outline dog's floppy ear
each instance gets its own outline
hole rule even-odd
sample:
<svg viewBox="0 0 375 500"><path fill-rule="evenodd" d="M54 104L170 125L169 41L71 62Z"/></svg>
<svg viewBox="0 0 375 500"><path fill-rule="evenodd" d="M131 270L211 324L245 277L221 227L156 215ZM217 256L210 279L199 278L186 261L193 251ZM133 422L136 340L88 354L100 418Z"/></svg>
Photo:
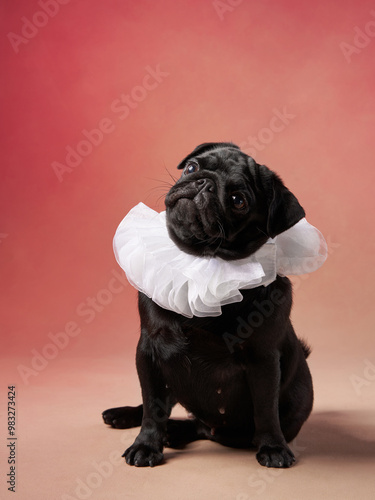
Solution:
<svg viewBox="0 0 375 500"><path fill-rule="evenodd" d="M267 233L269 237L273 238L277 235L285 231L294 225L305 216L305 212L295 196L287 189L280 178L273 172L269 182L269 199L267 225Z"/></svg>
<svg viewBox="0 0 375 500"><path fill-rule="evenodd" d="M182 169L184 166L186 161L193 157L203 153L207 151L224 147L228 147L238 149L240 148L235 144L228 142L215 143L217 142L214 143L204 143L196 147L189 155L185 157L177 167L178 169Z"/></svg>

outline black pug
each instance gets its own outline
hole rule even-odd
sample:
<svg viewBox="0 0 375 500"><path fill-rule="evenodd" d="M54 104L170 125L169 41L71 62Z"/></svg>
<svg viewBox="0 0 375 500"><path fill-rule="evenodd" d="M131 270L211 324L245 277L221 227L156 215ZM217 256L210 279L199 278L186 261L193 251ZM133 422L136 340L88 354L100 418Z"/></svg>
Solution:
<svg viewBox="0 0 375 500"><path fill-rule="evenodd" d="M292 301L292 287L289 278L279 276L271 284L241 291L244 301L223 306L221 316L188 318L160 307L144 294L139 293L139 310L141 322L141 333L136 356L136 364L142 391L143 405L110 409L103 412L104 422L116 428L128 428L141 425L140 434L123 455L129 465L154 466L163 462L163 446L178 447L198 439L208 439L227 446L257 448L256 458L260 464L269 467L290 467L296 459L287 443L294 439L312 410L313 400L312 380L306 360L310 350L296 335L290 320ZM306 215L303 208L274 172L256 162L232 143L207 143L199 146L181 162L178 168L183 170L182 176L170 190L165 199L168 232L175 243L182 251L199 256L217 256L227 260L244 258L259 249L266 241L291 227ZM239 318L247 319L255 307L254 302L272 301L273 313L264 316L264 322L245 339L238 339ZM169 418L172 407L178 402L192 414L192 419L174 420ZM227 337L240 340L228 345Z"/></svg>

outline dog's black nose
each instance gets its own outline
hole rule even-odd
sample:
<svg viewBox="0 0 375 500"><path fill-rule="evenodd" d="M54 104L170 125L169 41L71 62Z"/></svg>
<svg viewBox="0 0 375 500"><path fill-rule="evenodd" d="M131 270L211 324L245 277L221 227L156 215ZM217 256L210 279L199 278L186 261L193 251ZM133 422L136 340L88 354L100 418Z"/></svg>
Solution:
<svg viewBox="0 0 375 500"><path fill-rule="evenodd" d="M198 179L195 183L199 191L206 191L214 193L216 192L216 187L214 183L211 179L203 178L202 179Z"/></svg>

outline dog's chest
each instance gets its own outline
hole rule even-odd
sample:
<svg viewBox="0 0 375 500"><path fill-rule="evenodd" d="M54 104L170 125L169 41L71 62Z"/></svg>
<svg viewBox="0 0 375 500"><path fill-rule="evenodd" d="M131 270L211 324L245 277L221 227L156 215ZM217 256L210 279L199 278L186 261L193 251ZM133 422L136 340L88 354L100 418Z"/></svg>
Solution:
<svg viewBox="0 0 375 500"><path fill-rule="evenodd" d="M193 330L178 335L159 331L158 337L153 340L153 349L165 382L175 399L189 411L208 424L216 427L229 422L237 421L238 417L243 414L243 405L251 405L248 386L244 367L245 361L244 356L240 357L231 355L221 337L211 331Z"/></svg>

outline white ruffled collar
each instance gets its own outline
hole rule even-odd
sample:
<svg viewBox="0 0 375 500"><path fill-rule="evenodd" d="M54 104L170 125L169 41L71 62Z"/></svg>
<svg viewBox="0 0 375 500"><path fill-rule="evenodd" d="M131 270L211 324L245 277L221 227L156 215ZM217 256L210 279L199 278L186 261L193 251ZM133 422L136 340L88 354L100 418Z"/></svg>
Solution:
<svg viewBox="0 0 375 500"><path fill-rule="evenodd" d="M221 314L221 307L227 304L241 301L243 297L239 290L268 285L276 279L277 274L281 276L303 274L313 272L323 264L327 256L326 242L320 232L303 218L291 228L266 242L260 249L247 258L231 261L226 261L217 257L197 257L181 251L170 238L166 225L166 212L158 213L140 202L126 216L120 224L114 237L114 250L117 261L125 272L130 283L137 289L145 294L161 307L189 317L217 316Z"/></svg>

